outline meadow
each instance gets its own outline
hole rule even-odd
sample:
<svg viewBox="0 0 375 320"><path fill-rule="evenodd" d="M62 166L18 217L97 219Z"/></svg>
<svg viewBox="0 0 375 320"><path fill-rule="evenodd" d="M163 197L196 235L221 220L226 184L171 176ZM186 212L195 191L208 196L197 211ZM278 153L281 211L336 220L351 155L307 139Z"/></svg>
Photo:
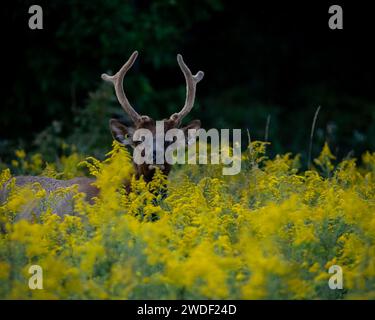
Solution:
<svg viewBox="0 0 375 320"><path fill-rule="evenodd" d="M267 143L254 140L242 154L242 171L236 176L222 176L222 165L176 165L168 179L159 172L149 184L133 179L131 158L127 150L116 143L104 161L86 157L75 152L47 164L40 154L28 155L22 150L17 150L14 160L1 171L0 188L9 188L10 197L0 205L0 299L375 299L375 153L365 152L360 159L349 158L337 162L326 143L309 170L302 170L299 155L285 154L269 159L267 155ZM101 194L93 203L85 202L83 194L74 193L74 215L61 218L54 213L55 200L75 190L60 189L50 195L37 184L26 188L15 187L14 182L5 184L15 173L32 174L65 179L85 175L95 175ZM36 264L43 268L43 290L30 290L28 286L29 267ZM331 290L328 285L329 267L337 264L343 269L343 290ZM17 220L17 214L31 202L43 212L31 221ZM124 179L132 179L132 191L128 194L121 186Z"/></svg>

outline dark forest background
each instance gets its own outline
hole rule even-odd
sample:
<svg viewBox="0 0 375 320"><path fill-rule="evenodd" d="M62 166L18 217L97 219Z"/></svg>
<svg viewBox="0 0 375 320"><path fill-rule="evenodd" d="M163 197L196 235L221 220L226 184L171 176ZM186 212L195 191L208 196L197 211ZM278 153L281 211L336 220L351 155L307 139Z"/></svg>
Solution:
<svg viewBox="0 0 375 320"><path fill-rule="evenodd" d="M134 0L80 0L26 1L16 0L2 6L2 72L0 124L0 160L7 161L12 157L16 148L42 152L48 160L63 152L65 144L74 144L80 152L103 157L112 142L107 121L112 117L125 118L110 85L101 81L100 74L109 71L116 72L134 50L139 50L140 54L136 64L126 77L125 86L130 101L140 114L147 114L156 119L167 117L181 108L185 97L185 83L176 61L176 54L181 53L194 73L200 70L205 71L205 78L198 86L196 104L188 119L200 118L204 128L236 128L249 129L252 139L264 140L267 118L270 117L269 136L271 154L286 152L300 153L306 159L312 122L316 108L321 105L313 145L313 156L317 154L327 140L334 154L341 158L352 152L356 156L368 149L375 150L375 71L372 17L374 13L364 5L344 2L319 4L312 2L281 4L247 4L243 1L203 0L156 0L152 1ZM344 30L329 30L328 25L328 7L333 4L341 4L344 12ZM28 26L28 7L33 4L41 4L44 14L44 30L30 30Z"/></svg>

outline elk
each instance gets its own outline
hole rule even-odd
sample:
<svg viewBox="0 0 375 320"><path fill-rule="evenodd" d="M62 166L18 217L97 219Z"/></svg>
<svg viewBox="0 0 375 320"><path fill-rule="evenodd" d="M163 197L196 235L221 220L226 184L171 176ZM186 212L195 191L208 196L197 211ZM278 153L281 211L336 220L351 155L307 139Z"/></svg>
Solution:
<svg viewBox="0 0 375 320"><path fill-rule="evenodd" d="M154 141L153 164L137 164L133 161L136 178L142 177L147 182L151 181L154 174L157 168L161 170L163 174L168 175L171 169L171 165L166 162L163 164L156 164L156 154L160 147L164 151L167 144L172 142L165 142L165 146L157 146L155 139L155 130L156 124L155 120L148 116L137 113L128 100L123 87L123 83L125 75L134 63L138 55L138 51L134 51L128 60L115 75L102 74L101 78L113 84L118 101L125 112L130 118L132 122L132 126L127 126L116 119L110 119L109 125L113 138L123 145L134 147L133 135L136 130L144 128L149 130L153 133ZM87 201L90 201L95 197L99 195L100 191L94 184L95 178L80 177L69 180L60 180L38 176L15 176L16 186L23 186L38 183L48 192L61 188L77 185L79 192L85 193ZM185 103L182 109L177 113L172 114L168 119L163 119L164 129L166 131L173 128L180 128L183 119L192 109L195 101L196 87L197 83L202 80L204 74L201 70L194 76L185 63L182 56L178 53L177 60L186 82L186 96ZM56 209L56 213L60 216L67 214L73 214L72 196L62 200ZM200 127L200 120L193 120L186 126L182 128L186 138L189 129L194 129L198 130ZM0 189L0 203L6 201L7 195L6 183L1 191ZM23 212L22 216L26 218L30 218L31 212ZM130 190L129 182L127 182L126 189Z"/></svg>

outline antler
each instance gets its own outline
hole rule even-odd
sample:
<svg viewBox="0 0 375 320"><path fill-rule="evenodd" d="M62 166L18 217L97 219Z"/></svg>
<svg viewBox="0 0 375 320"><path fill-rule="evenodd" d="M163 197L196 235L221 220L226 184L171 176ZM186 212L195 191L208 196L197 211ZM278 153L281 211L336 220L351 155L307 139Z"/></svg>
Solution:
<svg viewBox="0 0 375 320"><path fill-rule="evenodd" d="M123 87L123 81L124 77L127 72L132 66L138 56L138 52L135 50L128 60L116 74L112 76L106 74L102 74L101 77L104 80L113 83L118 100L124 110L130 117L135 124L143 118L134 110L134 109L129 102L125 94Z"/></svg>
<svg viewBox="0 0 375 320"><path fill-rule="evenodd" d="M170 118L178 123L180 123L183 118L190 112L194 104L196 89L196 84L203 79L204 73L205 72L199 71L196 75L192 75L190 70L184 62L182 56L178 53L177 60L179 65L184 75L186 82L186 97L185 104L181 111L178 113L173 114Z"/></svg>

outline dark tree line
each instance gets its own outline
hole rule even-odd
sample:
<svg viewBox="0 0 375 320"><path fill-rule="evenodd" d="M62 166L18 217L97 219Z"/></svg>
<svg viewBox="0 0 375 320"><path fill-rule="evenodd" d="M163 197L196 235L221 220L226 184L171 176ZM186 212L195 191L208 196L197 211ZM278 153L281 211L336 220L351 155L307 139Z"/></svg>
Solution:
<svg viewBox="0 0 375 320"><path fill-rule="evenodd" d="M3 74L7 75L2 88L0 127L0 156L5 158L19 145L53 154L62 140L74 143L86 153L106 148L110 140L107 123L110 116L122 117L111 88L103 84L100 78L102 72L115 71L136 48L140 53L139 60L127 77L125 85L130 99L140 113L162 118L176 111L184 103L184 81L176 62L176 53L182 53L194 72L202 69L206 75L198 89L197 104L191 116L201 119L205 128L248 128L255 139L264 139L267 117L270 116L269 137L272 153L290 151L306 154L312 119L318 105L322 106L317 123L314 151L318 152L324 141L328 140L334 152L343 157L352 149L357 155L367 149L374 149L375 124L374 51L371 42L372 27L368 19L370 13L347 3L343 4L344 12L344 30L334 31L328 29L328 5L307 4L303 5L253 5L246 7L239 1L206 0L194 1L157 0L153 1L95 0L88 1L70 0L39 1L44 13L44 30L32 30L28 28L28 8L35 2L16 0L2 8L3 67Z"/></svg>

